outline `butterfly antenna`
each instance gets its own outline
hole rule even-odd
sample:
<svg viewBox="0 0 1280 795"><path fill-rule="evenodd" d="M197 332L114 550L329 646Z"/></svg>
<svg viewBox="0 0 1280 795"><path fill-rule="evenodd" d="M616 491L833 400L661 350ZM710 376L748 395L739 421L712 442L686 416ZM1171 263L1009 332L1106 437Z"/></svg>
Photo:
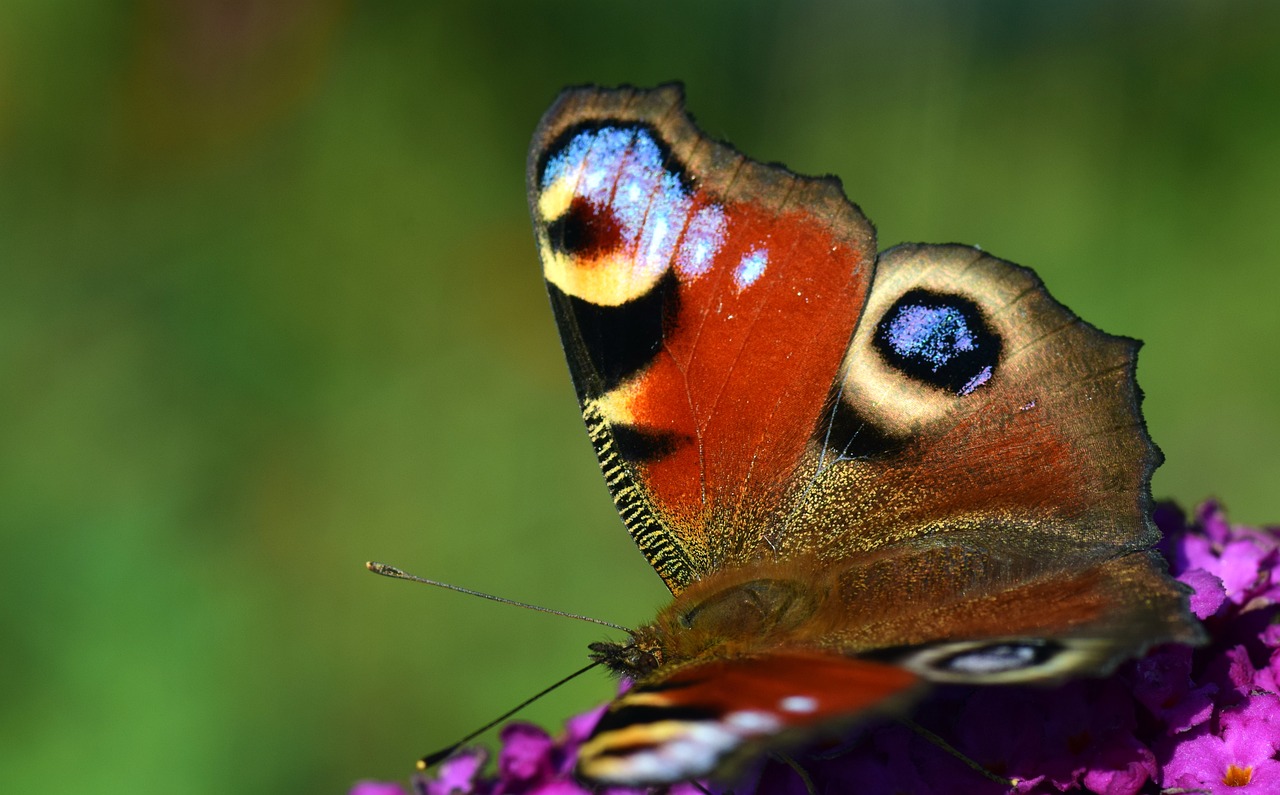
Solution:
<svg viewBox="0 0 1280 795"><path fill-rule="evenodd" d="M625 627L595 618L556 610L536 605L521 602L417 576L386 564L370 561L365 564L367 569L373 573L392 578L410 581L439 587L501 603L587 622L617 630L630 634L631 630Z"/></svg>
<svg viewBox="0 0 1280 795"><path fill-rule="evenodd" d="M457 741L446 747L424 756L417 763L417 767L420 771L424 771L447 758L465 744L511 717L532 703L575 678L585 673L601 663L593 662L572 673L525 700L516 706Z"/></svg>

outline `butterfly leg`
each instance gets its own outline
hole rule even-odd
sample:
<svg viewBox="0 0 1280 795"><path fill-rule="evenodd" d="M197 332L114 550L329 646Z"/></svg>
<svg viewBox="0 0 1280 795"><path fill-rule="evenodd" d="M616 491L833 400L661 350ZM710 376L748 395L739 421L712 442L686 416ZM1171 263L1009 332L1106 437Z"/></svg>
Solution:
<svg viewBox="0 0 1280 795"><path fill-rule="evenodd" d="M979 763L966 755L947 742L943 738L906 717L898 717L898 721L924 739L964 764L987 779L1006 787L1012 788L1016 785L1012 780L999 776L986 769Z"/></svg>
<svg viewBox="0 0 1280 795"><path fill-rule="evenodd" d="M799 777L805 788L807 795L817 795L817 790L811 777L808 773L794 758L787 754L783 753L773 753L771 756L789 767Z"/></svg>

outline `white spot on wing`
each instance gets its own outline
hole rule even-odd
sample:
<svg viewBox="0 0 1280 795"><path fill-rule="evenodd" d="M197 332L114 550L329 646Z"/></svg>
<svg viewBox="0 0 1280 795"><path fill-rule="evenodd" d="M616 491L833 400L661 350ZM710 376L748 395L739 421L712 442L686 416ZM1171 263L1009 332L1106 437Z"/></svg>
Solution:
<svg viewBox="0 0 1280 795"><path fill-rule="evenodd" d="M611 757L607 770L596 770L591 774L603 782L625 784L641 781L655 784L676 782L703 776L712 772L724 757L752 737L776 732L783 728L783 722L775 715L760 710L741 710L726 715L719 721L674 722L659 724L677 729L666 739L651 747Z"/></svg>
<svg viewBox="0 0 1280 795"><path fill-rule="evenodd" d="M604 780L612 780L616 783L622 783L632 780L642 780L665 781L672 775L671 766L666 762L655 752L642 752L629 755L626 759L626 764L620 768L617 774Z"/></svg>
<svg viewBox="0 0 1280 795"><path fill-rule="evenodd" d="M703 207L693 214L684 233L683 239L676 257L676 266L682 275L691 280L705 274L712 264L712 260L722 246L726 232L726 223L722 207L713 204Z"/></svg>
<svg viewBox="0 0 1280 795"><path fill-rule="evenodd" d="M786 712L797 713L811 713L816 711L818 707L818 703L816 699L808 696L790 696L780 700L778 705L780 709Z"/></svg>
<svg viewBox="0 0 1280 795"><path fill-rule="evenodd" d="M734 274L734 279L739 290L743 290L755 283L764 273L768 264L768 251L764 248L756 248L743 256Z"/></svg>
<svg viewBox="0 0 1280 795"><path fill-rule="evenodd" d="M781 722L774 716L766 712L746 710L729 713L725 718L725 723L739 734L746 736L774 732L781 728Z"/></svg>

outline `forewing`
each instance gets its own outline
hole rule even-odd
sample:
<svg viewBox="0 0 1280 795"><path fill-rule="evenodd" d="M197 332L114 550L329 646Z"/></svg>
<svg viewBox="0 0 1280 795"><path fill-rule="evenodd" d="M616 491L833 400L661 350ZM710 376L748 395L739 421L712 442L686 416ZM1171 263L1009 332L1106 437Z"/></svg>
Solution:
<svg viewBox="0 0 1280 795"><path fill-rule="evenodd" d="M651 91L583 89L567 91L545 116L534 138L529 164L529 198L543 270L588 431L618 509L642 552L673 591L758 545L767 518L779 512L823 411L869 286L874 264L874 233L866 217L844 197L837 180L801 178L777 166L761 165L701 133L686 114L678 86Z"/></svg>

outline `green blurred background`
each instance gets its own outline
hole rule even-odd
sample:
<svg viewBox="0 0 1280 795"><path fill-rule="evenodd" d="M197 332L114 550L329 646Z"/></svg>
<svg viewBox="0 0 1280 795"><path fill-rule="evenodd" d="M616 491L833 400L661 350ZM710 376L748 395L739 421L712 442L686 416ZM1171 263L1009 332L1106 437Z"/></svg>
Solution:
<svg viewBox="0 0 1280 795"><path fill-rule="evenodd" d="M597 628L372 577L361 566L372 557L456 583L629 624L646 619L666 593L631 545L613 512L580 423L532 248L523 185L527 139L563 84L686 80L690 106L704 127L753 155L808 173L835 172L878 226L883 247L905 240L969 242L1038 270L1057 297L1103 329L1146 339L1140 370L1150 428L1168 456L1154 491L1190 503L1218 494L1241 521L1280 521L1280 378L1277 374L1280 190L1280 5L1260 3L745 3L341 3L334 0L199 0L103 3L8 0L0 8L0 462L3 653L0 765L8 792L342 793L356 777L405 778L415 756L447 742L580 664ZM529 710L549 725L608 696L613 686L593 674Z"/></svg>

